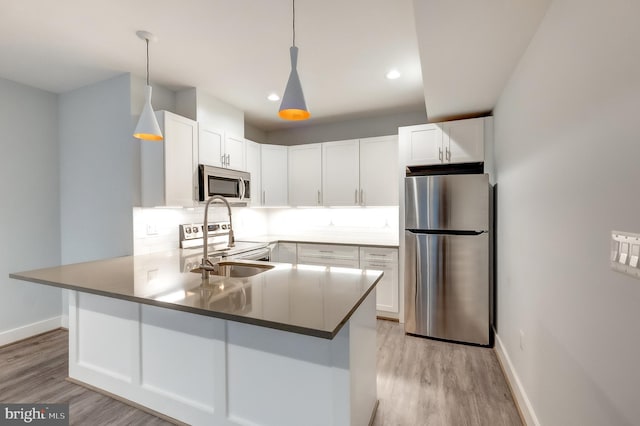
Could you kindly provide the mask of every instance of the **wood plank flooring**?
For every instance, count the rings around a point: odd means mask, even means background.
[[[379,320],[377,326],[378,347],[377,376],[379,406],[373,425],[378,426],[386,425],[465,426],[508,426],[523,425],[494,351],[490,349],[450,343],[405,335],[402,324]]]
[[[388,321],[378,320],[378,397],[380,402],[374,422],[374,426],[458,426],[495,425],[514,426],[522,424],[493,350],[441,342],[405,335],[400,324]],[[68,402],[70,406],[70,425],[170,425],[171,423],[111,398],[65,380],[68,374],[68,332],[57,330],[0,349],[0,402],[29,403],[57,403]]]
[[[68,375],[68,331],[56,330],[11,345],[0,348],[0,402],[11,403],[69,403],[70,425],[89,425],[93,426],[110,425],[146,425],[150,426],[171,425],[171,423],[109,397],[64,380]]]

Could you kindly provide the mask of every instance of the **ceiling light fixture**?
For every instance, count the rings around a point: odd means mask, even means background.
[[[398,79],[401,75],[399,71],[395,69],[391,69],[393,70],[388,71],[386,75],[386,78],[390,80]]]
[[[268,95],[267,99],[274,102],[280,100],[280,96],[279,95],[275,93],[272,93]]]
[[[298,49],[295,45],[295,0],[292,0],[293,6],[293,44],[290,49],[291,65],[291,70],[279,111],[279,115],[282,119],[289,120],[305,120],[310,117],[310,113],[307,108],[301,86],[300,80],[297,71],[297,65]]]
[[[143,140],[161,141],[163,138],[160,128],[151,104],[152,88],[149,81],[149,41],[156,41],[156,37],[152,34],[146,31],[137,31],[136,34],[139,38],[145,40],[146,44],[146,76],[145,103],[143,109],[133,135],[136,138]]]

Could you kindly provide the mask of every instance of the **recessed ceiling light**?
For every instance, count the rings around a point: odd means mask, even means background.
[[[401,75],[399,71],[395,69],[391,69],[393,70],[388,71],[386,75],[386,78],[391,80],[399,78]]]
[[[275,93],[272,93],[268,95],[267,99],[274,102],[280,100],[280,99],[279,95]]]

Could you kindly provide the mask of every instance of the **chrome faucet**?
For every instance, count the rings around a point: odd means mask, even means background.
[[[205,206],[203,229],[203,258],[200,267],[202,270],[202,279],[204,280],[208,279],[211,271],[215,271],[216,267],[208,258],[208,210],[211,203],[216,200],[222,201],[226,205],[228,213],[229,219],[228,247],[234,247],[234,237],[232,223],[232,216],[231,207],[228,201],[225,197],[219,195],[215,195],[209,198]]]

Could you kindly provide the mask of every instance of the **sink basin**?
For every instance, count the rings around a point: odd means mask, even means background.
[[[210,272],[211,275],[223,276],[227,277],[240,278],[250,277],[274,268],[273,265],[258,264],[242,262],[223,261],[216,263],[216,270]],[[190,271],[198,274],[202,272],[202,268],[198,267]]]

